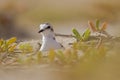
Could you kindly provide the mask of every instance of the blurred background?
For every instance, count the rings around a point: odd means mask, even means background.
[[[0,0],[0,38],[8,39],[8,38],[17,36],[18,40],[24,40],[39,39],[40,34],[38,34],[39,29],[39,25],[42,23],[47,22],[51,23],[55,29],[55,32],[60,33],[68,34],[72,34],[71,29],[74,27],[78,29],[81,33],[85,28],[89,27],[87,25],[88,20],[96,21],[94,20],[99,19],[100,19],[102,23],[104,21],[108,22],[108,27],[107,31],[113,35],[118,36],[120,36],[120,0]],[[1,66],[0,67],[1,68],[0,73],[0,80],[21,80],[22,77],[22,80],[59,80],[87,80],[120,80],[120,63],[119,65],[120,59],[120,54],[119,56],[115,56],[109,63],[109,61],[101,64],[98,68],[93,69],[92,70],[90,66],[86,66],[85,69],[87,69],[91,71],[86,72],[83,70],[81,70],[85,68],[78,67],[77,69],[76,67],[69,70],[72,70],[71,73],[68,73],[66,67],[63,69],[58,70],[54,68],[53,72],[50,67],[50,70],[49,67],[45,67],[44,65],[37,66],[37,68],[36,69],[32,68],[28,69],[29,68],[21,69],[17,68],[13,69],[13,65],[11,70],[11,67],[7,69]],[[119,51],[117,52],[110,52],[113,53],[119,53]],[[116,51],[120,49],[118,47]],[[93,64],[90,65],[94,66]],[[43,67],[43,69],[40,68]]]
[[[60,33],[71,34],[71,28],[76,27],[83,27],[78,29],[80,30],[83,30],[87,25],[87,21],[90,20],[95,21],[96,19],[100,19],[101,21],[105,21],[109,23],[110,28],[113,30],[109,29],[109,32],[111,32],[118,35],[120,32],[118,31],[120,18],[120,1],[118,0],[0,0],[0,38],[4,38],[7,39],[11,37],[15,36],[19,39],[38,39],[40,35],[37,33],[39,29],[39,24],[46,22],[48,22],[52,24],[55,29],[56,32]]]

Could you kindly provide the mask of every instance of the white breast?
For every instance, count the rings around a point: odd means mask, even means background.
[[[40,51],[47,51],[51,49],[61,49],[62,48],[61,44],[56,41],[55,39],[47,37],[44,37],[43,40],[42,47],[41,45]]]

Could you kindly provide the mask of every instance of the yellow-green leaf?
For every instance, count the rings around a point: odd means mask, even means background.
[[[39,63],[41,61],[42,57],[42,53],[40,52],[38,52],[37,55],[37,62]]]
[[[74,27],[72,31],[74,35],[77,40],[78,41],[82,40],[82,38],[79,32],[78,32]]]
[[[1,47],[3,43],[3,39],[0,39],[0,47]]]
[[[100,22],[97,18],[96,23],[96,29],[99,30],[99,24]]]
[[[52,48],[49,52],[48,56],[50,61],[53,62],[55,58],[55,53],[53,49]]]
[[[65,56],[63,52],[62,51],[58,51],[58,53],[56,53],[56,57],[62,62],[65,63]]]
[[[7,41],[7,45],[11,45],[11,44],[16,42],[17,38],[16,40],[16,37],[13,37],[8,40]]]
[[[83,37],[82,35],[84,41],[88,39],[90,36],[91,31],[88,29],[83,33]]]
[[[16,44],[15,44],[8,49],[9,52],[13,52],[16,46]]]

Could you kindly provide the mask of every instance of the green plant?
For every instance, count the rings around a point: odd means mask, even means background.
[[[77,41],[84,41],[88,40],[89,36],[90,38],[90,33],[91,33],[89,29],[85,29],[87,30],[81,35],[74,27],[72,31],[74,35],[74,37],[75,37]]]
[[[94,25],[95,24],[91,21],[88,21],[89,26],[93,32],[105,31],[107,27],[107,23],[106,22],[102,23],[102,26],[100,26],[100,20],[96,20],[96,24]]]
[[[95,24],[91,21],[88,21],[88,24],[92,32],[97,32],[101,34],[103,34],[107,36],[107,38],[111,38],[112,36],[106,32],[107,24],[106,22],[103,22],[101,26],[100,24],[100,20],[96,20],[96,24],[94,25]]]
[[[20,43],[19,48],[22,52],[23,53],[29,53],[33,52],[33,48],[31,44],[30,46],[30,43],[23,43],[25,44],[21,44]]]
[[[12,37],[14,38],[11,38],[7,40],[0,39],[0,53],[7,52],[7,53],[12,52],[14,52],[14,50],[16,47],[16,42],[15,44],[16,40],[16,37]]]
[[[15,57],[15,56],[14,52],[17,44],[15,43],[16,41],[16,37],[13,37],[7,40],[1,39],[0,40],[0,65],[1,63],[8,64],[6,63],[11,63],[11,61],[14,61]],[[13,56],[14,56],[14,57],[13,58]]]

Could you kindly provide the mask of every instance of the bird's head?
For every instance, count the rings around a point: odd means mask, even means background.
[[[44,35],[48,35],[54,32],[54,31],[52,27],[49,23],[43,23],[45,24],[40,24],[39,28],[40,26],[40,29],[38,33],[42,33]]]

